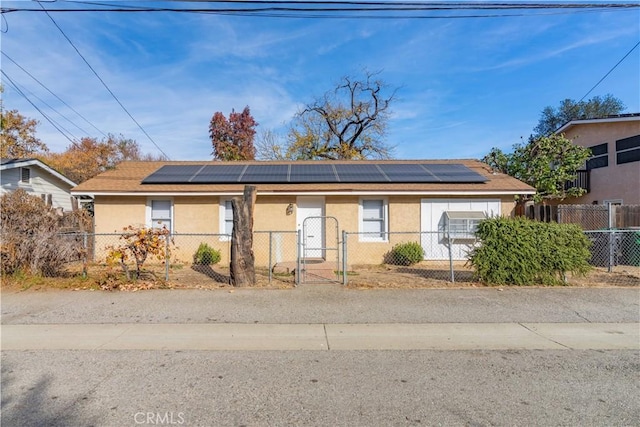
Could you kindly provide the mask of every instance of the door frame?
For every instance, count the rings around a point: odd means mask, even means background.
[[[303,229],[303,223],[306,218],[311,217],[321,217],[325,215],[325,196],[297,196],[296,201],[296,229],[301,233]],[[325,247],[326,231],[322,223],[321,238],[318,247]],[[315,213],[307,214],[306,216],[302,216],[300,212],[301,208],[307,208],[311,209],[313,208],[320,209]],[[320,253],[320,257],[324,257],[324,253]],[[299,253],[302,253],[301,248],[299,248]]]

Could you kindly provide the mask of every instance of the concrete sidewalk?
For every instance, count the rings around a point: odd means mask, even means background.
[[[515,349],[530,350],[595,349],[640,349],[640,329],[636,323],[442,323],[438,324],[58,324],[36,325],[2,325],[1,350],[241,350],[450,350],[502,350]]]

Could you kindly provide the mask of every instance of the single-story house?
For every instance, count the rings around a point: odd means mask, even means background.
[[[397,237],[395,232],[441,232],[446,218],[459,218],[458,224],[465,228],[464,212],[472,213],[469,217],[511,215],[515,206],[514,196],[535,193],[533,188],[507,175],[492,172],[488,166],[476,160],[369,160],[365,161],[252,161],[234,162],[200,161],[126,162],[75,187],[71,194],[94,197],[95,233],[118,233],[127,225],[165,226],[174,234],[221,234],[217,240],[227,241],[232,225],[231,198],[242,195],[245,185],[256,185],[257,197],[254,215],[254,231],[294,232],[305,228],[305,219],[313,217],[331,217],[331,223],[319,225],[324,229],[305,234],[306,246],[317,251],[306,256],[323,256],[321,248],[328,247],[338,231],[358,232],[358,244],[366,245],[366,251],[350,250],[349,262],[354,263],[380,263],[370,258],[378,249],[381,258]],[[446,247],[441,244],[442,235],[422,236],[427,259],[447,259]],[[257,263],[263,257],[262,250],[254,245]]]
[[[61,208],[65,211],[71,211],[73,206],[72,201],[71,189],[78,185],[62,174],[53,169],[40,160],[31,158],[25,159],[0,159],[0,194],[4,194],[12,192],[18,189],[23,189],[28,193],[42,198],[54,208]]]

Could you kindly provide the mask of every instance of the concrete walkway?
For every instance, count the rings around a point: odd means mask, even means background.
[[[525,350],[600,349],[640,349],[640,329],[637,323],[450,323],[428,324],[198,324],[78,324],[2,325],[1,350],[329,350],[493,350],[521,349]]]

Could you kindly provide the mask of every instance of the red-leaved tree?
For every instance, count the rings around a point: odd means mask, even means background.
[[[248,105],[241,113],[236,113],[234,109],[230,114],[228,119],[220,112],[216,112],[213,116],[210,123],[209,130],[213,148],[212,154],[215,159],[227,161],[250,160],[254,160],[256,151],[254,145],[255,128],[258,124],[251,115]]]

